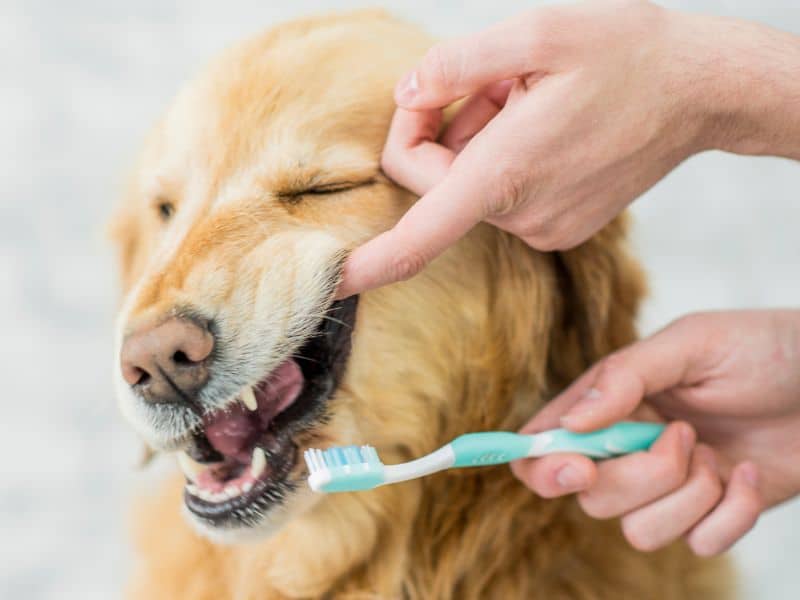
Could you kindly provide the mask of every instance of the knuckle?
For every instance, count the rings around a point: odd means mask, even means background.
[[[717,555],[723,550],[719,545],[709,540],[702,536],[692,534],[687,538],[687,543],[694,554],[700,557],[708,558]]]
[[[440,42],[432,46],[424,56],[421,66],[421,73],[424,80],[424,85],[440,86],[446,88],[457,86],[462,80],[464,67],[461,55],[452,45]]]
[[[642,552],[651,552],[658,549],[661,544],[648,533],[648,529],[635,518],[632,516],[622,518],[621,524],[623,535],[630,545],[635,549]]]
[[[408,251],[403,254],[396,257],[391,264],[389,274],[392,281],[401,281],[409,279],[415,275],[424,268],[428,261],[422,253],[415,251]]]
[[[651,463],[651,474],[653,481],[659,481],[663,488],[671,490],[676,488],[686,480],[687,474],[685,462],[678,453],[673,452],[667,455],[659,457]]]
[[[526,232],[526,238],[531,240],[531,242],[538,250],[546,252],[551,252],[565,249],[565,228],[561,222],[553,217],[546,217],[528,226]]]
[[[615,377],[627,371],[627,363],[625,357],[622,352],[619,350],[610,354],[603,359],[600,364],[600,368],[605,376]]]
[[[507,215],[517,207],[525,195],[528,177],[518,169],[513,167],[501,166],[492,173],[490,179],[495,182],[492,193],[487,197],[485,210],[488,215],[499,217]]]
[[[716,472],[707,466],[701,466],[693,476],[703,495],[710,498],[713,497],[716,502],[722,495],[724,490],[722,483]]]
[[[600,498],[589,492],[579,493],[577,497],[579,505],[584,512],[589,516],[596,519],[607,519],[615,516],[609,504],[605,502]]]

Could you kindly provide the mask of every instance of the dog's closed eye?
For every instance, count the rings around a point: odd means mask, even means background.
[[[300,201],[304,196],[325,195],[330,195],[350,191],[362,187],[373,185],[377,181],[373,178],[364,180],[328,182],[324,183],[320,183],[283,191],[278,194],[280,198],[293,203]]]

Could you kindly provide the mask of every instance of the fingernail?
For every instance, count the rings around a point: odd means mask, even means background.
[[[419,83],[417,71],[413,70],[402,77],[397,86],[395,92],[395,98],[398,104],[404,105],[412,102],[419,92]]]
[[[746,463],[741,467],[740,466],[741,475],[746,482],[752,487],[757,487],[759,482],[759,476],[758,471],[754,464]]]
[[[568,464],[561,467],[556,473],[556,481],[561,488],[567,491],[576,491],[581,490],[585,487],[587,482],[586,478],[580,470],[569,464]]]

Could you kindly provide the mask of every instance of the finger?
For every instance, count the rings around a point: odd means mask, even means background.
[[[488,160],[497,160],[497,154],[506,155],[504,148],[515,123],[513,119],[501,119],[502,115],[490,122],[463,152],[456,157],[443,180],[415,203],[393,228],[379,235],[353,251],[344,265],[342,281],[337,291],[338,298],[412,277],[432,260],[462,237],[485,217],[493,202],[493,196],[504,189],[503,182],[496,180],[505,176],[504,169],[494,168],[488,176],[484,170]]]
[[[515,119],[505,119],[498,115],[480,133],[454,160],[444,179],[415,203],[392,229],[374,238],[352,252],[344,266],[342,280],[337,291],[338,298],[412,277],[431,261],[486,217],[487,211],[496,205],[495,198],[509,188],[505,182],[513,161],[507,147],[517,136],[513,135],[518,129]],[[484,170],[487,164],[494,165],[488,175]],[[503,198],[507,202],[516,202],[515,198]],[[504,163],[498,167],[498,161]]]
[[[475,92],[488,84],[543,70],[547,62],[546,47],[532,30],[534,15],[527,18],[508,20],[480,32],[461,38],[436,44],[426,54],[416,69],[402,78],[395,90],[395,101],[402,107],[411,109],[436,108],[445,106],[457,99]]]
[[[546,498],[552,498],[584,490],[594,484],[597,474],[596,466],[589,458],[575,454],[554,454],[540,458],[515,461],[511,465],[512,471],[526,486],[539,495]]]
[[[682,487],[658,500],[623,516],[621,523],[624,535],[633,547],[641,551],[652,551],[665,546],[683,536],[716,506],[723,494],[723,488],[711,448],[699,444],[694,450],[688,479]]]
[[[593,486],[578,496],[580,505],[587,514],[595,518],[607,518],[616,517],[632,511],[676,490],[687,480],[689,462],[695,439],[694,431],[688,424],[677,422],[669,425],[648,452],[640,452],[600,463],[597,467],[597,481]]]
[[[488,86],[476,94],[469,97],[452,120],[441,137],[441,143],[455,153],[459,153],[469,141],[474,136],[485,127],[488,122],[502,109],[513,84],[509,79]]]
[[[337,291],[339,298],[412,277],[426,265],[480,222],[484,216],[483,204],[474,198],[476,191],[473,181],[474,177],[460,173],[455,176],[452,169],[441,183],[416,202],[392,229],[379,235],[353,251],[344,265],[342,281]]]
[[[602,366],[602,362],[596,364],[582,375],[565,390],[546,404],[537,414],[520,429],[520,433],[536,433],[561,426],[561,419],[582,396],[584,392],[590,388],[597,376],[597,372]]]
[[[753,463],[745,462],[736,466],[732,472],[723,500],[716,509],[689,533],[687,541],[694,552],[701,556],[711,556],[719,554],[728,549],[754,526],[764,506],[758,487],[759,476],[757,468]]]
[[[604,359],[592,372],[592,376],[581,379],[559,396],[559,407],[568,408],[561,419],[562,426],[577,432],[588,431],[610,425],[628,416],[645,397],[686,382],[686,376],[694,361],[698,346],[695,336],[698,332],[694,329],[675,323],[654,335],[625,348]]]
[[[442,120],[442,111],[438,109],[419,111],[410,111],[399,108],[394,114],[382,156],[381,165],[384,172],[397,183],[419,195],[423,195],[443,179],[455,155],[453,151],[445,146],[436,142]]]

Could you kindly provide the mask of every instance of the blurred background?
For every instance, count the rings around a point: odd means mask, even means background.
[[[4,0],[0,3],[0,335],[0,416],[0,461],[3,481],[0,503],[0,598],[106,599],[118,597],[128,565],[124,512],[131,489],[153,476],[134,473],[138,443],[117,412],[111,386],[111,335],[116,292],[111,250],[102,230],[125,172],[145,132],[185,80],[222,48],[279,20],[318,11],[381,5],[443,37],[472,31],[541,3],[514,0],[353,2],[302,0],[286,3],[245,0],[139,0],[135,2]],[[800,306],[800,165],[783,160],[708,153],[689,160],[637,203],[636,247],[651,276],[652,294],[640,322],[646,334],[687,312],[712,308]],[[800,504],[793,503],[770,512],[735,552],[746,578],[745,598],[784,600],[800,598],[800,578],[795,571],[800,549]],[[800,4],[795,0],[690,0],[661,2],[669,7],[751,18],[800,34]]]

